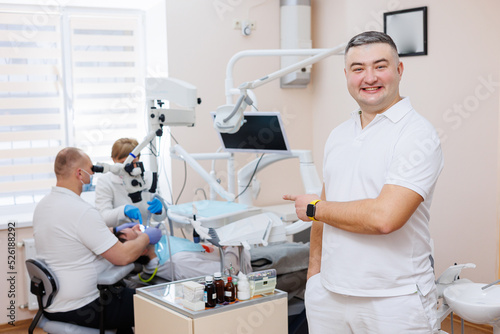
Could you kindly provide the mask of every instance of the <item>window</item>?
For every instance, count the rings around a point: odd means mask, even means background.
[[[5,11],[0,8],[0,155],[0,215],[14,208],[32,208],[55,184],[53,161],[58,151],[65,146],[76,146],[86,151],[94,161],[109,161],[111,144],[119,137],[132,136],[140,139],[144,133],[144,76],[143,15],[141,11],[131,10],[102,10],[96,11],[64,7],[60,12],[49,12],[26,8]]]

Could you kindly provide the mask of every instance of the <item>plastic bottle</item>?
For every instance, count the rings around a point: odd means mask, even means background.
[[[206,276],[205,279],[204,301],[206,307],[215,307],[216,305],[216,296],[215,285],[213,284],[213,280],[212,276]]]
[[[238,286],[237,284],[238,289],[237,292],[239,301],[240,300],[246,300],[250,299],[250,285],[247,276],[241,272],[238,275]]]
[[[228,302],[234,302],[236,298],[236,290],[235,286],[232,281],[232,277],[230,275],[227,279],[227,282],[225,286],[225,301]]]
[[[215,272],[214,275],[214,282],[216,294],[216,300],[218,304],[224,303],[225,300],[224,295],[225,295],[224,290],[224,282],[221,276],[221,273],[219,272]]]

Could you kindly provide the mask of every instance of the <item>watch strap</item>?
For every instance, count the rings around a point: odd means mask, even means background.
[[[313,201],[312,201],[308,204],[313,206],[316,207],[316,204],[320,201],[322,200],[318,199]],[[319,221],[313,216],[315,215],[310,216],[308,215],[309,218],[314,221]]]

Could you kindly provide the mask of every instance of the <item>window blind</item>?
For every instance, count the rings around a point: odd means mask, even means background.
[[[69,18],[70,31],[71,55],[72,99],[74,111],[74,131],[75,145],[86,150],[91,157],[98,161],[109,161],[112,145],[116,139],[123,137],[137,137],[139,125],[143,124],[145,102],[143,89],[145,80],[140,51],[140,21],[139,17],[101,17],[73,16]],[[135,138],[140,141],[141,137]]]
[[[62,13],[16,12],[2,12],[0,7],[0,213],[12,206],[37,203],[55,184],[53,165],[56,153],[65,146],[75,146],[81,148],[95,161],[109,161],[112,142],[121,137],[134,137],[140,139],[144,133],[143,119],[145,103],[143,90],[144,74],[142,37],[143,31],[141,13],[98,12],[66,9]],[[33,28],[25,23],[33,21],[34,15],[43,15],[43,24]]]
[[[44,24],[35,30],[27,30],[26,22],[33,17],[33,13],[2,13],[0,17],[0,176],[0,205],[5,206],[19,204],[32,203],[45,193],[48,188],[55,183],[52,168],[54,156],[66,142],[66,136],[62,74],[60,15],[46,14]]]

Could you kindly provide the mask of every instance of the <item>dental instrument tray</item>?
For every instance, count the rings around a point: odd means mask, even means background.
[[[273,293],[276,287],[277,282],[276,271],[275,269],[269,269],[250,273],[247,275],[250,285],[251,297],[262,294]]]

